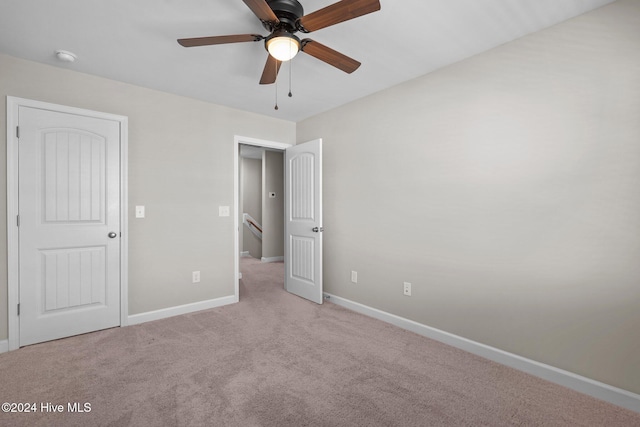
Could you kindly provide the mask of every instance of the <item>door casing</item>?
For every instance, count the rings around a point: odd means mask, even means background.
[[[120,214],[121,228],[122,232],[120,258],[120,326],[126,326],[128,322],[128,198],[127,190],[128,150],[128,118],[123,116],[15,97],[8,96],[6,101],[7,111],[7,213],[8,269],[8,349],[13,350],[18,349],[20,345],[19,339],[20,335],[18,309],[19,297],[19,230],[17,222],[19,213],[18,188],[18,146],[19,142],[17,131],[19,121],[18,110],[20,106],[42,109],[77,115],[106,119],[120,122],[120,205],[121,209]]]

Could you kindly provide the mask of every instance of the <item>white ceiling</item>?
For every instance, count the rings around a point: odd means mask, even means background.
[[[297,122],[311,116],[435,70],[609,3],[614,0],[381,0],[380,11],[305,35],[363,63],[351,76],[302,52],[292,60],[293,98],[287,98],[289,75],[288,63],[281,68],[277,87],[279,111],[274,110],[275,86],[258,84],[267,55],[262,42],[183,48],[175,40],[179,38],[250,33],[268,34],[242,0],[0,0],[0,52],[22,58],[203,100],[222,105]],[[54,53],[58,48],[76,53],[79,59],[73,64],[57,62]],[[307,14],[333,3],[336,0],[301,0]]]

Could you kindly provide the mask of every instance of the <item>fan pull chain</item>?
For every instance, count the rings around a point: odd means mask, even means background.
[[[278,99],[277,80],[278,66],[278,62],[274,60],[275,66],[276,77],[275,82],[275,105],[274,109],[277,110],[279,109],[278,104]]]
[[[274,109],[277,110],[279,109],[278,105],[277,96],[277,82],[275,88],[276,91],[275,96],[275,105]]]
[[[293,62],[290,58],[289,63],[289,90],[288,97],[292,97],[291,85],[292,67],[292,62]],[[291,44],[289,44],[290,56],[291,58]]]
[[[289,60],[289,97],[290,99],[293,95],[291,92],[291,70],[293,67],[293,61],[291,60]],[[291,46],[289,46],[289,50],[291,50]]]

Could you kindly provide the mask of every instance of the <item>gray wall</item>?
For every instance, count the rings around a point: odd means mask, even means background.
[[[324,138],[324,269],[325,291],[489,345],[640,394],[640,106],[640,1],[623,0],[567,22],[513,42],[441,70],[301,122],[297,127],[297,141]],[[402,296],[402,281],[413,282],[413,297]],[[350,270],[358,271],[358,284],[350,283]]]
[[[243,213],[247,213],[254,218],[256,222],[264,228],[262,216],[262,181],[263,177],[262,170],[262,160],[246,158],[242,158],[242,172],[241,179],[242,205]],[[263,248],[262,240],[257,237],[243,224],[242,241],[242,246],[241,251],[248,251],[251,256],[258,259],[262,258]]]
[[[0,55],[0,135],[6,135],[5,96],[9,95],[129,116],[129,299],[130,315],[234,294],[233,212],[227,217],[218,217],[218,205],[233,206],[234,192],[233,160],[234,135],[293,143],[295,138],[295,123],[288,122],[58,68]],[[7,251],[5,225],[0,228],[0,340],[7,337]],[[0,151],[0,224],[6,224],[6,149]],[[134,205],[146,205],[146,219],[134,219]],[[198,284],[191,284],[192,270],[201,270],[202,281]]]
[[[263,235],[262,256],[266,258],[284,257],[284,160],[283,152],[265,151],[262,160],[263,185],[262,192],[262,207]],[[276,192],[276,198],[269,198],[269,192]]]

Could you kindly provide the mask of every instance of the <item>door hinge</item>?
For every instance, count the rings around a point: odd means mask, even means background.
[[[16,136],[19,140],[20,136],[20,133],[19,128],[20,130],[19,126],[16,126]]]
[[[20,313],[20,305],[18,302],[17,307],[17,314],[19,317]]]
[[[20,225],[20,222],[19,215],[17,215],[17,227],[21,226]]]

